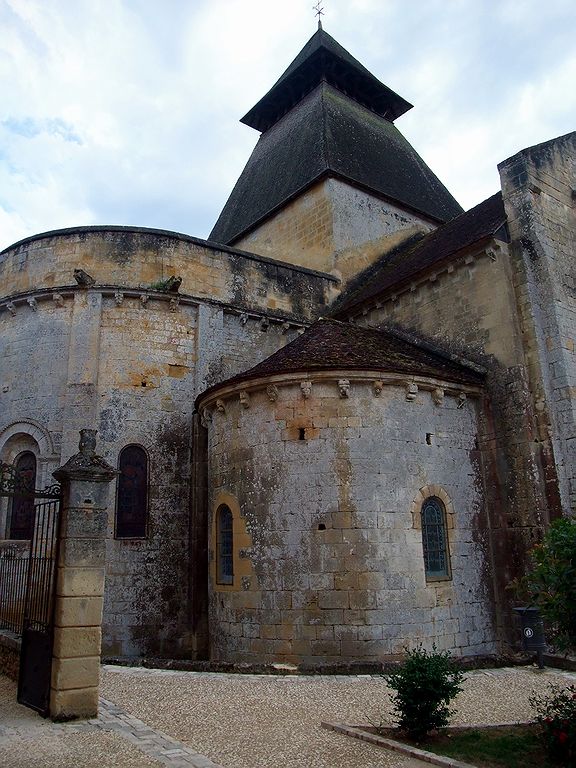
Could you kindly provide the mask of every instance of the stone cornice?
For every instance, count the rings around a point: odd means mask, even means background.
[[[371,385],[374,397],[378,397],[383,387],[392,386],[406,388],[406,400],[415,400],[419,391],[429,392],[437,405],[441,405],[444,395],[457,397],[462,406],[468,396],[478,399],[483,393],[482,387],[452,382],[444,379],[413,375],[378,372],[371,370],[363,371],[344,369],[337,370],[279,374],[222,386],[204,396],[200,395],[196,401],[196,409],[203,414],[210,413],[214,410],[222,412],[231,398],[237,399],[246,409],[250,396],[263,391],[271,402],[276,401],[281,388],[287,386],[300,385],[303,400],[313,395],[314,384],[333,384],[335,394],[354,400],[356,384]]]
[[[117,304],[121,304],[124,298],[138,299],[144,308],[150,299],[178,306],[199,306],[203,304],[219,307],[224,311],[238,316],[243,324],[249,319],[261,322],[267,320],[271,323],[286,324],[291,328],[306,328],[310,323],[303,318],[278,311],[268,311],[257,308],[234,305],[214,299],[179,293],[170,293],[143,288],[109,284],[86,287],[75,285],[41,288],[10,295],[0,299],[0,312],[8,312],[13,315],[20,308],[35,312],[43,302],[51,300],[59,306],[63,305],[66,299],[72,299],[76,293],[98,293],[105,297],[114,298]]]

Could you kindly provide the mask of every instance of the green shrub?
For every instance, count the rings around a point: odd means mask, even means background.
[[[448,705],[461,690],[463,675],[454,665],[448,652],[439,652],[434,645],[432,652],[428,652],[420,645],[417,649],[407,652],[407,658],[398,671],[387,676],[387,683],[396,692],[392,699],[399,728],[410,738],[420,742],[430,731],[446,727],[452,714]]]
[[[570,768],[576,768],[576,686],[571,686],[565,689],[554,686],[550,686],[549,696],[531,696],[530,702],[537,712],[536,719],[542,727],[542,735],[546,749],[550,758],[561,765]]]
[[[546,625],[548,638],[560,649],[576,648],[576,518],[559,518],[552,523],[542,542],[531,550],[532,567],[524,577],[516,582],[515,587],[520,590],[518,594],[526,598],[529,603],[538,607]]]

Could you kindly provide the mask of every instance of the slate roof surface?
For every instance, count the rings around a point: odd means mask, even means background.
[[[380,197],[393,200],[434,220],[447,221],[462,212],[462,208],[393,124],[352,100],[330,85],[323,82],[268,131],[262,135],[209,236],[211,240],[231,245],[274,211],[317,181],[326,177],[336,177],[359,186]]]
[[[506,218],[501,192],[494,195],[473,208],[416,241],[412,240],[404,244],[385,256],[362,275],[353,286],[338,299],[331,314],[335,317],[344,317],[394,288],[399,287],[419,274],[445,262],[461,250],[482,240],[498,235],[502,238],[506,238],[505,228]]]
[[[413,106],[382,83],[323,29],[319,29],[306,44],[298,55],[266,95],[242,118],[241,122],[261,131],[268,129],[311,90],[324,80],[343,90],[359,102],[388,119],[394,120]]]
[[[210,388],[197,399],[202,399],[206,393],[214,391],[228,385],[273,375],[289,373],[308,375],[315,371],[338,370],[362,370],[428,376],[458,383],[481,384],[484,380],[484,374],[478,366],[467,365],[436,346],[399,331],[390,329],[381,330],[362,327],[329,319],[321,319],[312,324],[304,333],[259,364],[245,372]]]

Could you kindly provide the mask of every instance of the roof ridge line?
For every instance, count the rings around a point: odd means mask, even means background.
[[[381,327],[377,328],[373,326],[365,326],[373,330],[389,333],[397,338],[414,346],[417,346],[431,353],[450,361],[469,368],[480,374],[486,375],[488,371],[486,367],[470,359],[451,351],[446,348],[437,346],[435,342],[419,335],[415,332],[400,327],[392,323],[384,323]]]

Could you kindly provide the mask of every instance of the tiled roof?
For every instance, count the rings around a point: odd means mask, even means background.
[[[268,376],[293,373],[305,376],[318,371],[337,370],[364,370],[426,376],[454,382],[478,385],[484,381],[484,370],[472,363],[466,363],[436,346],[396,329],[381,330],[363,327],[328,319],[321,319],[314,323],[300,336],[256,366],[243,373],[210,388],[207,392],[216,391],[222,387]],[[202,399],[206,392],[197,399]]]
[[[434,220],[444,222],[461,213],[461,207],[394,125],[329,85],[323,82],[267,132],[262,135],[208,239],[231,245],[265,218],[320,179],[333,176],[363,187],[379,197],[393,200]]]
[[[339,298],[332,312],[332,316],[343,318],[393,289],[401,286],[412,279],[417,275],[445,262],[463,249],[483,240],[497,235],[507,222],[501,193],[499,192],[473,208],[416,241],[412,240],[404,244],[385,256],[357,279],[352,287]],[[500,237],[507,237],[503,230]]]

